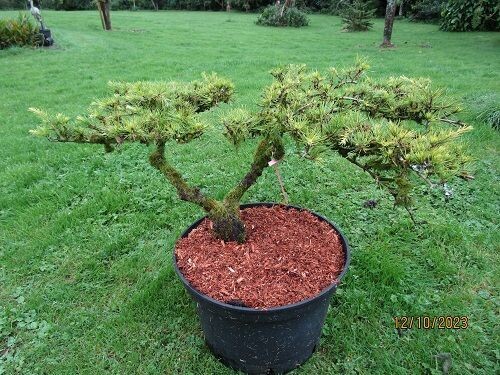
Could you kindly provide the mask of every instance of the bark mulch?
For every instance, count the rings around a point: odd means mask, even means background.
[[[344,266],[344,252],[339,235],[330,225],[308,212],[276,205],[272,207],[259,206],[241,210],[241,216],[247,229],[247,241],[243,244],[232,242],[226,243],[214,237],[211,230],[212,224],[207,218],[185,238],[179,240],[175,248],[178,267],[191,285],[202,293],[220,301],[237,305],[262,309],[287,305],[312,297],[328,286],[336,281]]]

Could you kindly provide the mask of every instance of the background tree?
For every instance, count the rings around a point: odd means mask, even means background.
[[[383,35],[383,43],[379,46],[386,48],[394,47],[391,41],[392,36],[392,32],[395,15],[396,9],[396,0],[388,0],[387,3],[385,17],[385,21]]]
[[[395,204],[403,206],[410,212],[412,187],[420,180],[433,185],[443,184],[449,177],[462,174],[464,167],[469,160],[457,139],[471,128],[450,117],[460,109],[445,97],[442,90],[432,89],[429,80],[402,77],[383,80],[371,80],[362,76],[368,66],[360,60],[354,67],[340,70],[332,68],[325,74],[307,70],[304,65],[293,65],[272,70],[274,80],[263,92],[258,111],[252,112],[237,107],[222,119],[223,135],[236,146],[250,138],[258,138],[257,146],[247,173],[220,200],[188,182],[169,160],[176,143],[184,143],[201,136],[208,127],[199,114],[223,102],[228,102],[234,90],[230,82],[213,74],[188,84],[159,82],[111,83],[113,95],[93,103],[86,114],[73,119],[61,114],[50,115],[40,110],[33,109],[43,123],[31,133],[53,141],[102,144],[107,152],[126,142],[137,142],[154,146],[148,160],[176,189],[181,200],[197,204],[207,212],[212,221],[215,235],[222,240],[244,242],[245,228],[239,213],[240,202],[244,194],[260,177],[271,160],[280,160],[285,156],[287,135],[294,140],[299,153],[306,159],[320,160],[325,153],[334,152],[367,173],[381,186],[386,188],[394,198]]]
[[[366,3],[361,0],[354,0],[352,4],[346,4],[342,9],[340,14],[342,18],[342,23],[344,24],[343,29],[347,31],[366,31],[372,28],[373,24],[372,20],[375,14],[375,9],[369,8]]]
[[[110,12],[111,0],[97,0],[97,6],[100,16],[102,24],[102,26],[104,30],[112,30]]]

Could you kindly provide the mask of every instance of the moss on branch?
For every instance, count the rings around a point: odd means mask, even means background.
[[[224,199],[224,205],[230,207],[239,206],[239,202],[244,194],[257,180],[262,174],[264,169],[268,166],[269,160],[274,159],[279,160],[283,158],[284,154],[284,147],[281,139],[277,138],[275,139],[263,138],[259,143],[254,155],[254,158],[249,171],[245,175],[233,189],[228,193],[226,195]]]
[[[149,160],[151,165],[162,173],[167,179],[176,189],[180,199],[186,201],[196,204],[202,207],[206,212],[210,212],[216,208],[218,204],[215,200],[207,196],[197,187],[193,187],[189,186],[180,173],[170,164],[165,160],[165,143],[159,141],[154,152],[150,154]]]

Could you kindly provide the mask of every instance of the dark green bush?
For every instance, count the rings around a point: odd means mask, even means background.
[[[26,14],[19,14],[18,19],[0,19],[0,50],[14,46],[39,46],[43,44],[43,39],[39,32],[39,28],[30,20]]]
[[[496,31],[500,30],[500,2],[497,0],[448,0],[443,7],[441,22],[441,29],[447,31]]]
[[[269,0],[232,0],[231,3],[232,8],[236,10],[245,11],[247,12],[252,11],[256,11],[263,8],[273,2]]]
[[[354,0],[352,4],[348,4],[342,8],[340,15],[342,16],[343,29],[347,31],[366,31],[372,28],[373,24],[371,20],[375,14],[375,10],[368,7],[363,1],[359,0]]]
[[[256,22],[258,25],[273,26],[281,27],[285,26],[298,27],[306,26],[310,23],[305,13],[294,7],[285,8],[282,15],[282,5],[272,5],[265,8],[264,10],[259,16]]]
[[[439,20],[441,13],[443,4],[445,3],[445,0],[418,0],[410,6],[407,14],[410,20],[415,21],[435,21]]]
[[[310,7],[310,9],[323,13],[341,16],[345,8],[351,5],[355,1],[351,0],[316,0],[317,7]],[[359,3],[366,9],[374,9],[374,15],[378,17],[385,17],[385,12],[386,0],[359,0]],[[302,0],[306,2],[313,1],[315,0]]]
[[[53,1],[55,5],[55,9],[60,10],[83,10],[96,9],[96,4],[91,0],[53,0]]]
[[[0,9],[21,9],[25,8],[26,5],[25,5],[24,1],[20,0],[0,0]]]
[[[42,10],[45,9],[66,10],[70,11],[77,10],[83,10],[96,9],[96,3],[92,0],[40,0],[40,6]],[[24,7],[25,2],[22,2]]]
[[[154,0],[160,10],[164,10],[168,9],[185,10],[226,11],[227,0]],[[301,10],[306,11],[338,14],[339,4],[350,2],[350,0],[295,0],[295,7]],[[45,9],[68,10],[82,10],[95,9],[95,4],[94,0],[41,0],[41,7]],[[231,8],[235,10],[246,12],[254,12],[259,11],[272,4],[274,4],[275,0],[231,0]],[[26,9],[27,0],[0,0],[0,9]],[[130,10],[134,9],[134,1],[130,0],[112,0],[112,9]],[[383,16],[385,9],[385,1],[381,0],[361,0],[365,3],[377,7],[377,15]],[[135,9],[153,9],[152,0],[135,0]]]
[[[323,13],[339,16],[341,13],[343,8],[351,2],[348,0],[332,0],[330,1],[325,1],[321,11]]]

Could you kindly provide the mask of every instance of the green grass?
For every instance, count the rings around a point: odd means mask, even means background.
[[[468,141],[476,161],[475,181],[453,181],[454,197],[447,204],[440,194],[422,189],[417,196],[419,218],[429,224],[415,227],[401,209],[394,209],[387,193],[376,189],[368,177],[336,157],[324,166],[317,167],[290,154],[281,168],[292,203],[318,211],[340,225],[352,246],[352,267],[332,302],[319,351],[295,374],[439,374],[441,366],[433,356],[449,352],[453,360],[452,374],[492,374],[499,369],[498,293],[499,133],[475,119],[473,104],[478,97],[497,95],[500,81],[500,34],[491,33],[443,33],[435,26],[396,21],[393,39],[398,48],[380,51],[382,20],[377,20],[373,31],[362,33],[342,33],[340,18],[311,15],[311,27],[300,29],[265,28],[254,25],[255,15],[193,12],[113,12],[113,32],[102,32],[97,12],[43,12],[57,44],[51,49],[11,49],[0,52],[0,365],[0,372],[30,374],[229,374],[233,373],[215,360],[204,345],[194,307],[175,275],[171,263],[172,248],[181,231],[202,214],[197,207],[177,200],[174,190],[147,164],[147,150],[139,145],[128,146],[115,153],[105,155],[101,147],[52,143],[30,137],[27,131],[35,126],[35,119],[26,109],[32,106],[74,115],[82,112],[93,98],[105,93],[107,80],[193,80],[203,71],[215,71],[235,80],[238,103],[253,106],[261,88],[271,80],[267,70],[282,63],[306,63],[318,69],[351,63],[358,54],[369,58],[373,76],[403,75],[428,77],[465,103],[462,118],[476,126]],[[172,158],[189,179],[220,196],[244,173],[252,144],[235,152],[217,130],[199,140],[172,150]],[[470,328],[463,330],[409,330],[398,336],[392,316],[469,316]],[[279,188],[271,170],[245,195],[245,201],[279,201]],[[362,206],[366,199],[376,199],[380,202],[373,211]],[[0,17],[15,16],[17,12],[0,12]],[[227,109],[226,105],[213,114],[214,118]]]

